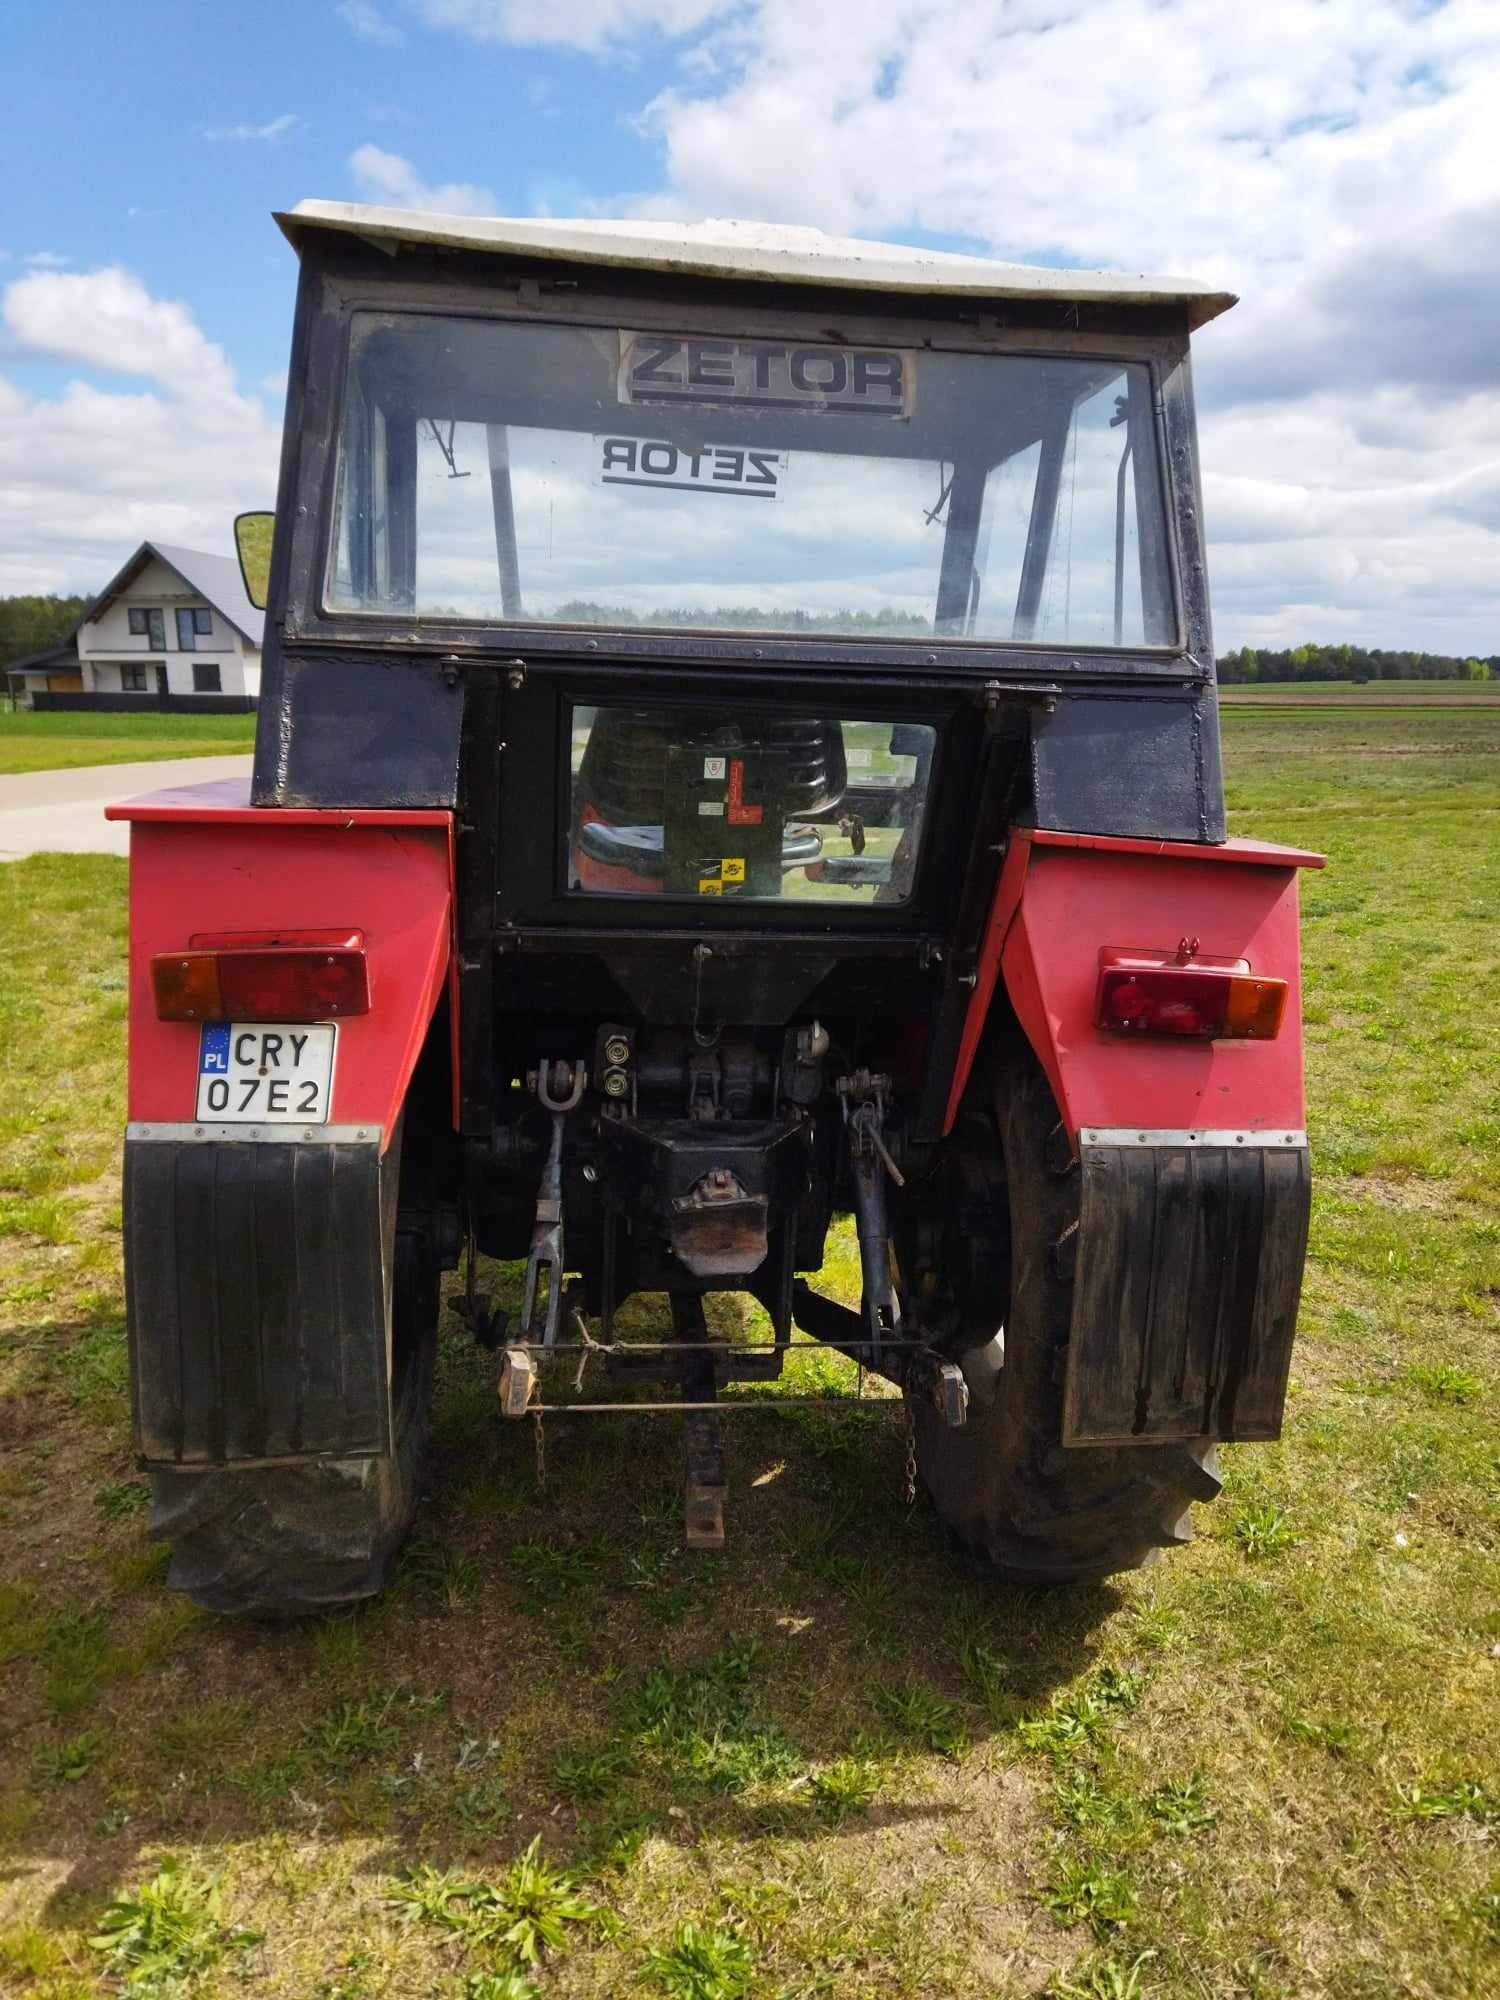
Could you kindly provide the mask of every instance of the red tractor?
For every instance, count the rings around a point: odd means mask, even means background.
[[[1187,1537],[1189,1503],[1215,1494],[1214,1443],[1279,1434],[1310,1205],[1299,1021],[1297,870],[1318,857],[1225,835],[1188,336],[1233,301],[1189,282],[1026,268],[765,227],[481,221],[309,202],[278,221],[302,258],[277,512],[239,523],[248,583],[270,610],[253,780],[131,802],[132,984],[125,1216],[135,1435],[176,1586],[222,1611],[310,1612],[377,1592],[413,1515],[428,1427],[442,1273],[468,1267],[452,1302],[500,1359],[501,1410],[518,1417],[549,1407],[547,1384],[588,1354],[601,1401],[642,1382],[686,1410],[689,1539],[722,1536],[721,1387],[779,1376],[795,1329],[900,1388],[926,1493],[952,1531],[1007,1579],[1096,1579]],[[858,1311],[816,1289],[831,1221],[853,1214],[864,1282]],[[526,1261],[521,1309],[508,1318],[474,1289],[475,1255]],[[622,1338],[616,1312],[637,1291],[666,1295],[670,1338]],[[749,1294],[764,1337],[725,1335],[713,1292]]]

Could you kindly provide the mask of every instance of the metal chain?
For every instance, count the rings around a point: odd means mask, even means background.
[[[547,1481],[545,1453],[543,1414],[538,1409],[533,1415],[534,1431],[536,1482],[538,1493],[545,1493]]]
[[[912,1506],[916,1499],[918,1469],[916,1447],[916,1433],[911,1399],[909,1395],[903,1398],[905,1425],[905,1458],[903,1496],[905,1505]]]

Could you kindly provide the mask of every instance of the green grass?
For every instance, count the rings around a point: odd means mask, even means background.
[[[1225,721],[1232,830],[1328,849],[1331,867],[1302,881],[1315,1217],[1285,1438],[1225,1452],[1226,1493],[1163,1565],[1091,1591],[996,1591],[950,1555],[924,1507],[901,1504],[902,1434],[889,1405],[741,1415],[730,1434],[729,1546],[699,1557],[680,1548],[680,1438],[671,1418],[550,1421],[545,1492],[538,1492],[530,1431],[494,1418],[489,1364],[451,1328],[440,1357],[436,1463],[416,1535],[385,1601],[299,1629],[229,1627],[169,1600],[144,1528],[127,1437],[116,1174],[124,1089],[123,862],[45,856],[0,869],[0,1652],[6,1723],[0,1770],[0,1989],[36,2000],[157,1989],[295,2000],[600,2000],[622,1994],[1034,2000],[1500,2000],[1500,1474],[1495,1425],[1500,1254],[1494,912],[1500,905],[1500,715],[1423,710],[1237,711]],[[807,1356],[794,1372],[823,1395],[853,1389],[843,1364]],[[824,1282],[850,1297],[858,1256],[840,1232]],[[715,1301],[726,1326],[759,1326],[754,1311]]]
[[[256,718],[253,714],[197,715],[133,713],[55,713],[0,709],[0,776],[55,769],[201,756],[248,754],[253,748]]]
[[[1354,703],[1396,700],[1404,704],[1443,705],[1456,701],[1500,702],[1500,682],[1489,680],[1478,682],[1409,678],[1356,683],[1345,680],[1317,680],[1298,682],[1229,683],[1220,688],[1221,699],[1229,703],[1246,702],[1284,703],[1336,701]]]

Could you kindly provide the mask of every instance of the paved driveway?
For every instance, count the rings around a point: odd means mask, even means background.
[[[249,775],[253,759],[248,754],[113,764],[0,777],[0,863],[44,851],[128,854],[129,824],[108,822],[102,815],[106,804],[165,788]]]

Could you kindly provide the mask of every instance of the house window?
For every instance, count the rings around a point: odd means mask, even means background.
[[[212,621],[210,612],[207,607],[195,607],[192,613],[194,633],[199,636],[210,636],[212,632]]]
[[[146,665],[123,665],[121,669],[121,687],[123,692],[148,692],[147,671]]]
[[[221,688],[220,665],[216,662],[193,662],[193,687],[195,693],[219,693]]]
[[[128,608],[128,631],[133,636],[145,636],[153,650],[166,650],[165,615],[163,609],[132,606]]]
[[[195,650],[196,640],[193,614],[191,610],[178,608],[175,614],[178,650],[190,651]]]

